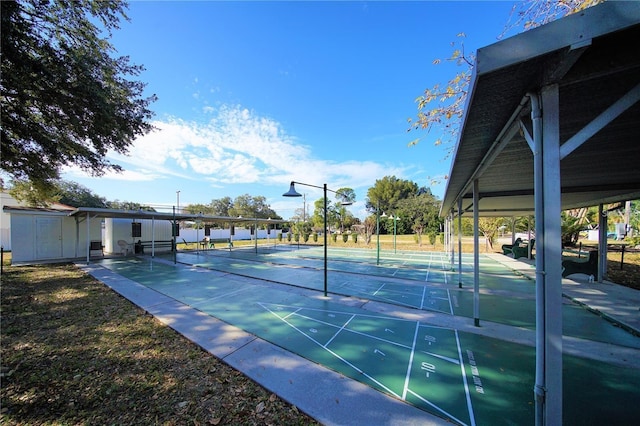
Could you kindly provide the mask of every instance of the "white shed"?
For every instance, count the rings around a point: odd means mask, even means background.
[[[10,231],[12,258],[12,263],[22,263],[64,260],[82,257],[86,253],[88,241],[101,241],[101,220],[90,221],[88,225],[83,223],[87,218],[74,217],[68,216],[74,208],[45,208],[11,207],[5,206],[3,210],[10,214]]]

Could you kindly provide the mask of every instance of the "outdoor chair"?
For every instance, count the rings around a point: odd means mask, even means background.
[[[535,244],[535,239],[531,239],[527,244],[514,246],[512,249],[513,257],[515,259],[522,257],[528,257],[530,252],[532,252]]]
[[[117,243],[120,248],[120,251],[123,256],[127,256],[129,252],[130,250],[131,252],[131,245],[125,241],[123,240],[118,240]]]
[[[185,246],[185,249],[190,249],[190,243],[189,243],[183,238],[181,238]]]
[[[562,276],[563,278],[576,273],[580,273],[588,275],[596,276],[598,272],[598,266],[599,250],[591,250],[589,253],[587,258],[580,259],[576,258],[565,258],[562,262]]]
[[[512,248],[515,246],[518,246],[522,241],[522,239],[521,238],[517,238],[514,242],[514,244],[506,244],[502,245],[503,254],[505,255],[509,255],[513,254],[512,252]]]

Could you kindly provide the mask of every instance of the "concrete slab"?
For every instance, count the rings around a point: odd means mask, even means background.
[[[348,378],[262,340],[258,339],[223,359],[226,363],[241,371],[259,383],[266,384],[269,389],[296,406],[325,425],[343,425],[348,424],[353,426],[388,425],[449,425],[452,424],[374,390],[370,387]]]

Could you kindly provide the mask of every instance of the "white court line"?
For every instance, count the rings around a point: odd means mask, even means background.
[[[454,330],[460,363],[461,370],[464,386],[468,409],[470,418],[471,426],[476,426],[475,419],[473,409],[471,401],[469,388],[467,380],[461,346],[460,345],[459,335],[457,330]]]
[[[427,272],[425,277],[425,281],[428,281],[429,277],[429,275],[431,268],[432,255],[430,253],[429,256],[427,266]]]
[[[386,284],[384,282],[373,294],[374,296],[377,295],[378,292],[384,288]]]
[[[454,315],[453,307],[451,297],[450,290],[448,289],[446,289],[447,293],[447,298],[449,303],[450,313],[452,315]]]
[[[430,406],[441,413],[455,421],[464,426],[467,426],[466,423],[444,410],[427,400],[418,394],[411,390],[408,390],[409,394],[410,393],[419,399],[426,404]]]
[[[301,307],[292,305],[278,304],[280,303],[254,302],[270,312],[272,311],[264,305],[270,305],[297,310],[302,309],[319,312],[341,314],[341,315],[352,314],[352,312],[345,311],[341,311],[330,309],[315,308],[307,307]],[[356,315],[360,317],[369,318],[377,318],[381,319],[397,321],[402,322],[409,322],[413,323],[415,320],[391,317],[390,316],[367,314],[357,313]],[[437,326],[433,326],[431,327],[438,328]]]
[[[425,286],[423,286],[423,292],[421,301],[420,305],[420,309],[423,310],[424,306],[424,302],[426,290],[427,287]]]
[[[409,346],[401,343],[395,342],[379,337],[354,330],[345,328],[346,324],[340,328],[340,330],[351,333],[367,337],[368,338],[376,340],[406,349],[410,349]],[[301,318],[307,319],[333,328],[339,328],[334,324],[329,323],[324,321],[301,314],[297,314],[296,311],[284,317],[287,318],[294,314]],[[357,314],[352,314],[355,316],[360,316]]]
[[[344,329],[356,316],[354,313],[349,320],[345,322],[339,330],[331,337],[323,347],[326,348],[335,338],[340,332],[344,330]]]
[[[420,322],[416,322],[416,328],[414,334],[413,342],[412,344],[411,351],[406,373],[404,386],[403,389],[402,400],[406,400],[406,396],[408,388],[411,370],[413,362],[415,350],[416,342],[420,326]]]
[[[425,351],[419,351],[430,356],[432,356],[451,363],[458,365],[460,364],[458,360],[441,355]]]
[[[297,309],[284,317],[283,319],[287,318],[295,314],[300,310],[303,308],[299,308]]]
[[[392,395],[401,398],[398,394],[377,380],[372,377],[368,374],[336,353],[329,349],[325,347],[316,340],[296,327],[296,326],[290,323],[285,319],[280,317],[268,308],[263,306],[266,309],[270,312],[277,318],[278,318],[297,331],[310,340],[353,369],[381,387],[387,392]]]
[[[246,287],[237,290],[213,297],[207,299],[199,302],[195,302],[190,305],[195,306],[196,306],[207,302],[222,298],[229,296],[236,295],[236,294],[250,290],[250,287]]]

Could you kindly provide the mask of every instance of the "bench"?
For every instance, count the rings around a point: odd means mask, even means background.
[[[101,241],[90,241],[90,248],[89,246],[90,254],[94,251],[100,251],[101,254],[104,258],[104,246],[103,246]]]
[[[535,244],[535,239],[531,239],[528,243],[515,246],[512,248],[513,258],[516,259],[522,257],[526,257],[528,258],[530,252],[532,252]]]
[[[233,246],[233,244],[230,238],[219,238],[215,239],[203,240],[203,244],[208,244],[208,248],[215,248],[215,244],[223,244],[230,250]]]
[[[150,249],[153,247],[154,249],[163,248],[170,248],[172,252],[175,250],[175,244],[174,240],[167,240],[145,241],[140,241],[135,243],[134,249],[136,254],[144,254],[144,249],[146,248]]]
[[[506,244],[502,245],[503,254],[506,255],[512,255],[513,253],[512,251],[513,247],[518,246],[519,246],[522,241],[522,239],[521,238],[517,238],[514,242],[514,244]]]
[[[582,273],[588,275],[597,276],[598,272],[599,254],[598,250],[593,250],[589,252],[587,259],[565,258],[562,262],[562,276],[563,278],[576,273]]]

